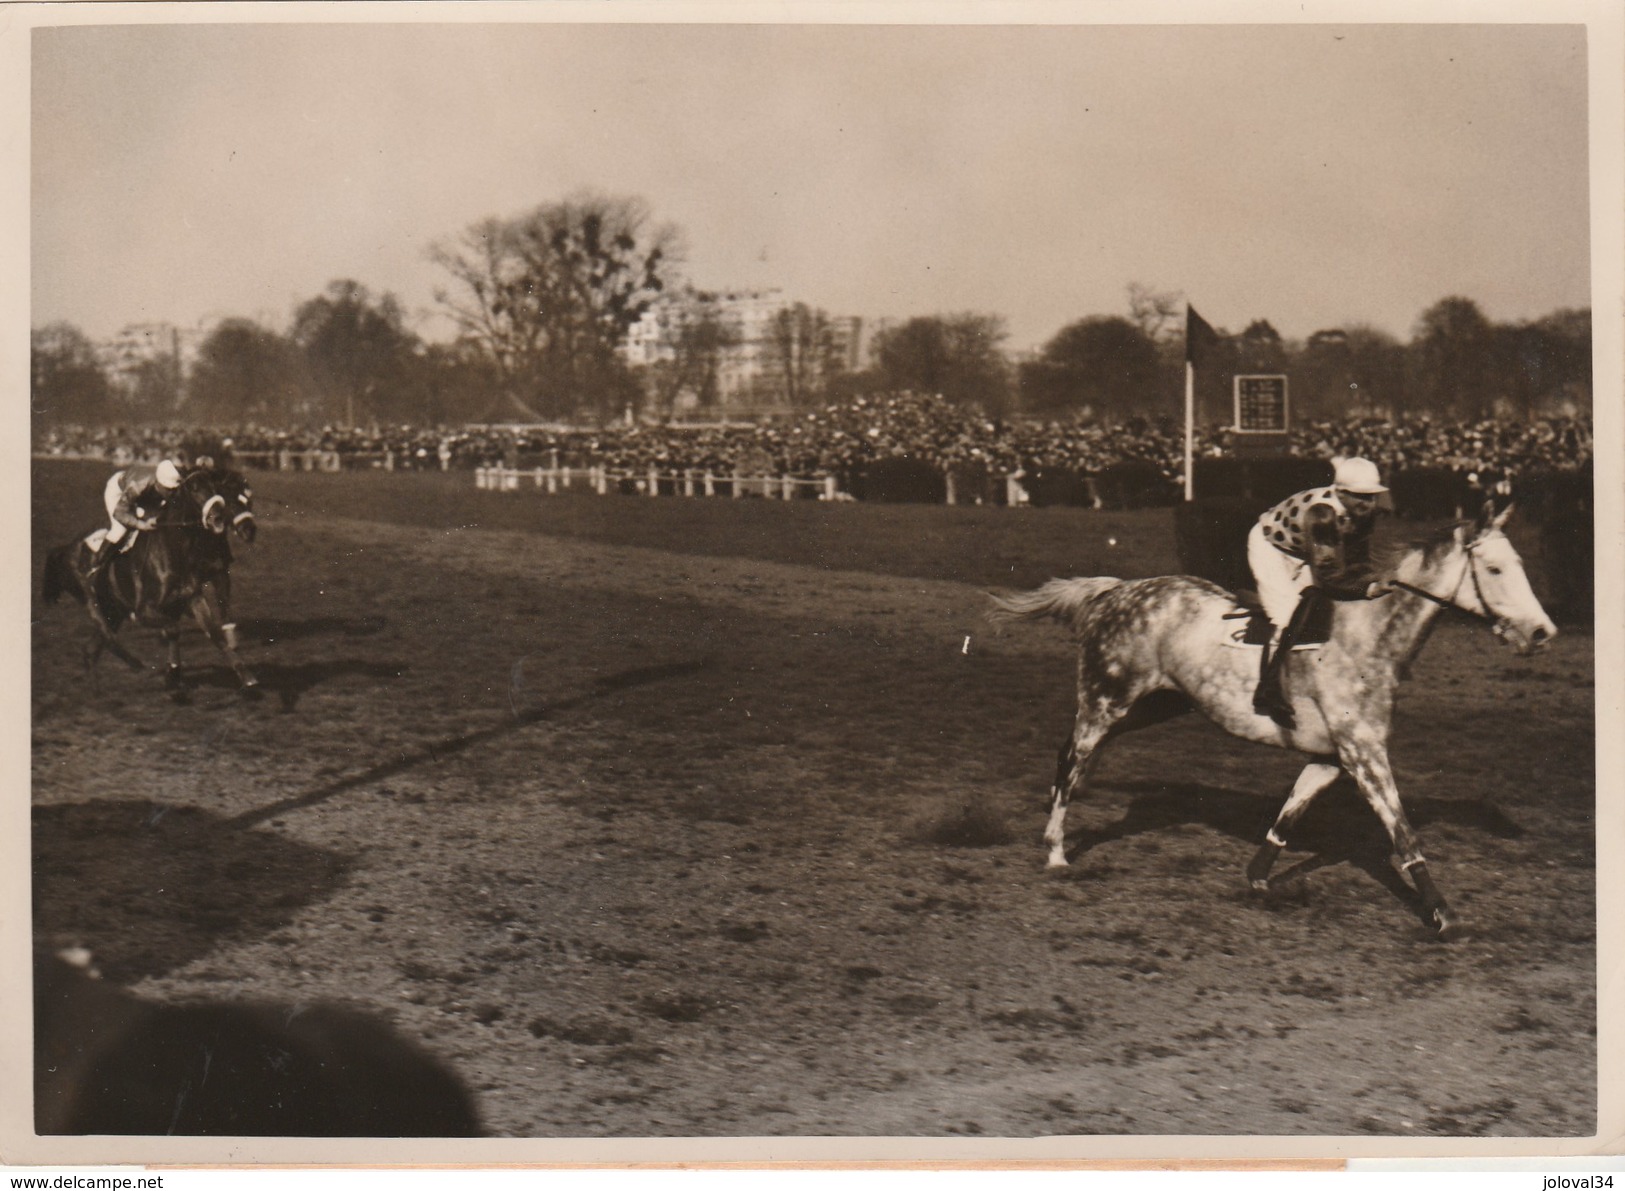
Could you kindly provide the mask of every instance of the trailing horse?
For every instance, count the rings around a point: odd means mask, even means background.
[[[34,965],[34,1128],[41,1135],[149,1135],[331,1137],[475,1137],[483,1135],[474,1099],[455,1070],[375,1016],[339,1004],[278,1004],[239,1000],[172,1004],[137,998],[57,956],[36,954]]]
[[[1297,727],[1287,728],[1252,708],[1259,663],[1254,651],[1235,642],[1235,598],[1216,584],[1184,575],[1128,581],[1102,577],[1053,580],[1030,592],[994,597],[993,620],[1052,618],[1069,625],[1079,644],[1079,708],[1072,736],[1061,749],[1045,837],[1050,867],[1066,866],[1064,822],[1069,799],[1083,792],[1087,766],[1107,737],[1195,708],[1234,736],[1311,755],[1246,873],[1253,889],[1264,890],[1287,833],[1318,794],[1347,772],[1387,828],[1398,861],[1419,893],[1425,918],[1443,935],[1454,926],[1455,918],[1434,884],[1398,795],[1387,753],[1395,688],[1424,644],[1441,609],[1449,606],[1485,620],[1522,655],[1545,645],[1557,632],[1530,588],[1521,560],[1503,531],[1512,507],[1496,515],[1488,502],[1475,521],[1460,523],[1398,558],[1395,592],[1376,600],[1339,603],[1325,644],[1291,653],[1284,676]]]
[[[230,616],[230,567],[233,560],[227,532],[251,543],[256,531],[250,489],[242,474],[222,467],[191,472],[156,513],[156,527],[137,532],[132,543],[110,559],[92,583],[88,572],[101,531],[77,539],[48,553],[42,583],[42,599],[52,605],[65,593],[85,606],[95,629],[86,664],[93,665],[107,648],[137,671],[146,667],[116,640],[115,635],[127,621],[159,629],[168,646],[167,684],[180,686],[179,634],[182,618],[190,614],[225,657],[246,694],[257,688],[257,680],[237,656],[235,627]]]

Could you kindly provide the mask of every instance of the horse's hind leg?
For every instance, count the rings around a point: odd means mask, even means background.
[[[1072,736],[1059,752],[1055,781],[1051,793],[1051,809],[1044,836],[1048,849],[1047,868],[1062,868],[1068,865],[1065,849],[1065,819],[1070,799],[1082,794],[1088,772],[1102,742],[1112,727],[1126,713],[1126,708],[1117,708],[1109,704],[1095,703],[1080,711]]]
[[[1252,889],[1262,892],[1267,889],[1269,874],[1280,852],[1285,846],[1285,835],[1307,809],[1315,797],[1334,782],[1343,771],[1338,764],[1327,762],[1311,762],[1302,770],[1266,838],[1247,866],[1246,875]]]
[[[82,648],[81,657],[86,676],[94,676],[97,672],[97,666],[105,648],[106,638],[98,629],[90,634]]]

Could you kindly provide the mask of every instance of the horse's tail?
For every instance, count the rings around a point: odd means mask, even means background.
[[[45,604],[56,604],[64,592],[78,594],[79,588],[75,581],[71,563],[71,557],[78,543],[74,542],[54,549],[48,553],[43,572],[41,594]]]
[[[994,606],[988,613],[989,619],[995,622],[1051,618],[1076,628],[1085,609],[1099,595],[1121,584],[1123,580],[1111,577],[1085,577],[1065,579],[1053,579],[1033,591],[1004,594],[988,593]]]

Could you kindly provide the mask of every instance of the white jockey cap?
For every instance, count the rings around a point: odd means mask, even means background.
[[[1335,468],[1334,487],[1351,493],[1372,495],[1389,491],[1381,482],[1377,466],[1369,460],[1357,456],[1338,460]]]
[[[172,490],[178,488],[182,478],[178,468],[172,461],[165,459],[157,465],[155,478],[158,485],[163,488]]]

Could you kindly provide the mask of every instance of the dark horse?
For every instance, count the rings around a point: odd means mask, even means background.
[[[475,1137],[483,1134],[475,1101],[457,1072],[379,1018],[338,1004],[276,1004],[244,1000],[168,1003],[139,998],[58,957],[37,954],[34,967],[35,1129],[41,1134],[339,1137]]]
[[[1521,560],[1502,530],[1511,513],[1486,504],[1479,516],[1403,553],[1396,563],[1397,591],[1381,599],[1340,604],[1329,641],[1312,651],[1295,652],[1288,660],[1287,683],[1297,725],[1290,729],[1254,709],[1252,697],[1258,671],[1257,651],[1236,647],[1230,615],[1236,606],[1230,593],[1199,578],[1167,576],[1128,581],[1103,577],[1052,580],[1035,591],[995,597],[995,619],[1056,618],[1069,626],[1079,644],[1078,712],[1072,734],[1060,751],[1046,836],[1050,867],[1065,867],[1065,818],[1069,799],[1083,792],[1089,763],[1108,738],[1193,708],[1236,737],[1307,753],[1311,758],[1246,872],[1252,887],[1263,890],[1289,830],[1319,793],[1347,772],[1384,824],[1401,867],[1412,877],[1427,921],[1443,934],[1454,927],[1455,917],[1433,882],[1400,800],[1387,753],[1396,686],[1425,642],[1442,607],[1452,607],[1485,620],[1522,655],[1544,646],[1557,632],[1530,587]]]
[[[85,660],[92,666],[107,648],[137,671],[146,667],[114,638],[127,620],[159,629],[168,645],[167,684],[180,685],[179,635],[182,618],[189,613],[226,658],[245,693],[255,690],[258,681],[237,656],[235,625],[231,622],[229,569],[233,560],[228,531],[251,543],[256,531],[249,486],[241,473],[219,467],[190,472],[157,513],[155,529],[139,531],[130,545],[112,558],[92,583],[87,576],[97,535],[84,535],[49,552],[43,573],[42,594],[45,603],[55,604],[65,592],[86,607],[96,631]]]

